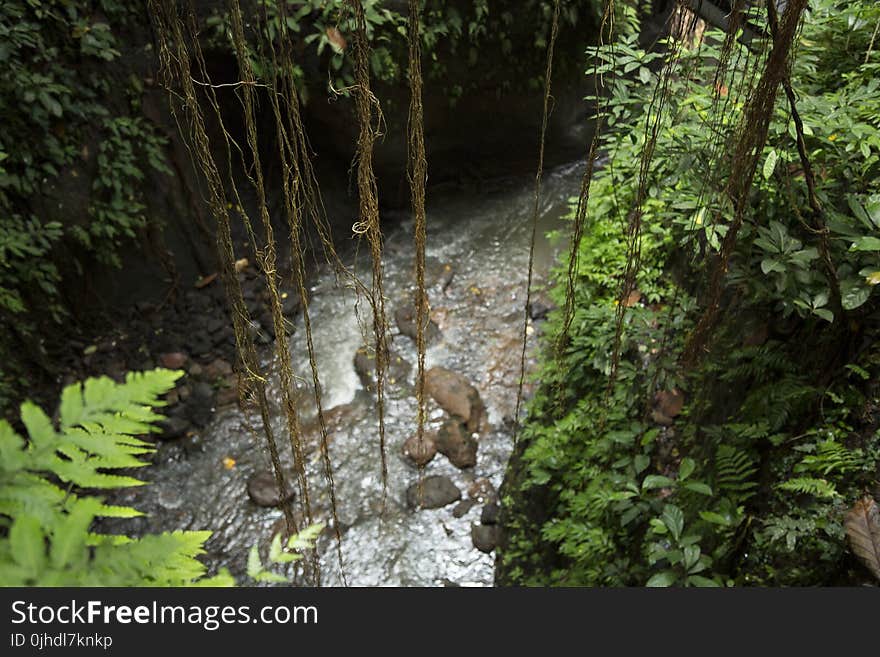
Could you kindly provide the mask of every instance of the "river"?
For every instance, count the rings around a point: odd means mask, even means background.
[[[453,505],[434,510],[412,511],[405,504],[405,489],[418,479],[418,470],[402,453],[402,442],[415,432],[416,403],[413,395],[416,353],[412,339],[398,333],[393,313],[413,293],[412,221],[406,216],[387,215],[383,220],[394,227],[385,234],[384,269],[392,351],[412,366],[407,373],[394,367],[389,375],[386,420],[389,490],[383,516],[375,397],[365,389],[352,364],[358,347],[371,342],[370,306],[350,287],[338,283],[332,271],[319,269],[311,279],[311,315],[325,408],[331,429],[330,457],[333,463],[345,581],[354,586],[492,586],[495,555],[480,552],[472,546],[471,525],[479,521],[482,502],[457,519],[452,513]],[[427,367],[442,366],[465,376],[479,391],[488,411],[490,428],[480,436],[476,467],[461,471],[439,454],[425,467],[425,475],[447,475],[468,499],[470,491],[484,502],[500,486],[512,446],[510,421],[515,405],[527,259],[533,202],[533,180],[519,177],[470,187],[434,191],[428,198],[428,276],[431,316],[441,330],[426,352]],[[255,506],[246,493],[248,479],[270,466],[260,435],[249,430],[258,420],[236,408],[222,409],[189,447],[165,442],[151,467],[140,473],[152,483],[129,494],[125,499],[148,515],[135,523],[137,533],[189,529],[213,530],[204,559],[212,571],[225,566],[244,584],[248,551],[255,542],[265,546],[280,524],[280,510]],[[582,167],[578,162],[545,173],[535,255],[536,288],[544,282],[559,245],[545,234],[563,226],[569,198],[578,191]],[[292,341],[295,373],[301,378],[303,423],[310,424],[310,375],[302,327],[297,325]],[[314,449],[308,460],[308,475],[317,520],[329,523],[328,496],[319,455]],[[344,584],[331,531],[318,540],[323,586]],[[275,434],[284,439],[284,419],[278,407],[276,364],[269,348],[263,362],[270,375]],[[341,257],[369,281],[369,249],[340,244]],[[430,404],[430,424],[435,427],[444,417],[442,410]]]

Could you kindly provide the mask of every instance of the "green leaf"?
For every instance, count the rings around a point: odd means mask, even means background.
[[[36,517],[28,515],[16,517],[9,531],[9,540],[12,557],[17,565],[29,576],[39,575],[45,567],[46,557],[46,551],[43,532],[39,521]]]
[[[713,588],[717,588],[721,586],[714,580],[700,575],[689,575],[687,579],[688,584],[696,587]]]
[[[675,584],[676,580],[676,576],[674,572],[667,570],[655,574],[649,579],[645,586],[653,588],[665,587],[669,587]]]
[[[682,460],[679,469],[678,477],[680,481],[687,479],[694,471],[696,467],[695,461],[691,457],[687,457]]]
[[[686,489],[699,494],[707,496],[712,496],[713,492],[710,486],[702,482],[694,481],[686,482],[682,485]]]
[[[771,149],[765,160],[762,171],[764,179],[769,181],[775,170],[778,159],[778,155],[775,150]]]
[[[642,491],[673,486],[676,483],[670,478],[665,476],[652,474],[645,477],[641,485]]]
[[[54,568],[64,568],[72,566],[82,567],[88,559],[86,551],[86,540],[89,526],[101,507],[100,501],[96,498],[85,498],[78,501],[70,512],[56,525],[52,538],[50,553],[51,563]]]
[[[675,540],[679,540],[684,527],[684,513],[680,508],[672,504],[667,504],[664,509],[661,515],[661,519]]]
[[[271,541],[269,552],[269,560],[274,563],[279,564],[284,564],[294,562],[302,559],[302,555],[283,551],[281,536],[280,534],[276,534]]]
[[[857,239],[851,246],[851,250],[856,251],[880,251],[880,238],[872,236],[864,236]]]

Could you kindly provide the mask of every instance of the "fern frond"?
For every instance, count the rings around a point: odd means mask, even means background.
[[[833,484],[824,479],[804,477],[790,479],[776,486],[780,490],[804,494],[812,495],[823,498],[832,498],[840,496]]]
[[[728,445],[720,445],[716,453],[715,472],[715,484],[718,492],[731,498],[738,504],[742,504],[754,495],[757,484],[753,479],[757,471],[757,467],[752,458],[748,453]]]

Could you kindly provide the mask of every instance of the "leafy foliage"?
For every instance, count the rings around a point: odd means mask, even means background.
[[[159,398],[171,388],[183,372],[160,370],[129,374],[121,385],[104,376],[64,388],[56,423],[41,409],[28,401],[21,405],[21,421],[28,435],[23,439],[8,422],[0,420],[0,522],[5,534],[0,540],[0,584],[7,586],[138,586],[230,585],[232,581],[227,572],[205,579],[205,566],[196,559],[211,533],[204,531],[179,531],[133,539],[123,535],[104,535],[91,532],[92,523],[99,517],[131,518],[142,514],[133,508],[107,505],[88,489],[108,489],[144,485],[142,481],[131,476],[112,472],[147,465],[141,458],[155,450],[150,443],[137,437],[149,433],[160,418],[151,408],[163,405]]]
[[[274,536],[269,546],[268,557],[270,563],[282,567],[303,560],[303,555],[299,551],[310,549],[314,546],[315,541],[325,526],[319,523],[307,527],[283,541],[280,533]],[[259,554],[259,546],[255,544],[251,549],[248,556],[247,571],[248,576],[258,583],[284,583],[289,581],[285,575],[265,568]]]
[[[880,126],[876,75],[880,57],[869,45],[880,11],[873,3],[818,0],[806,20],[791,74],[813,169],[818,172],[817,194],[827,223],[830,256],[840,283],[844,317],[831,307],[832,285],[820,264],[819,237],[809,224],[811,209],[786,97],[780,97],[725,285],[726,314],[713,335],[713,349],[698,368],[684,372],[677,361],[698,312],[709,259],[718,252],[735,213],[726,190],[729,163],[723,151],[732,141],[759,57],[737,44],[722,78],[715,77],[724,35],[709,31],[701,45],[683,52],[660,105],[650,97],[658,81],[658,54],[643,53],[629,37],[598,50],[607,96],[597,101],[608,128],[600,140],[608,161],[594,176],[576,270],[575,311],[568,344],[556,348],[563,318],[550,315],[539,387],[530,407],[520,455],[508,475],[505,498],[509,539],[501,559],[502,581],[523,584],[694,586],[747,584],[778,585],[858,582],[866,576],[848,555],[843,524],[846,509],[876,483],[880,435],[872,418],[878,403],[877,297],[873,292],[880,251],[875,251]],[[619,372],[608,389],[619,275],[626,263],[626,222],[638,193],[641,157],[655,121],[658,141],[646,177],[637,301],[627,311],[621,340]],[[687,401],[675,420],[658,415],[657,392],[678,391]],[[562,263],[553,293],[561,304],[565,295],[568,266]]]

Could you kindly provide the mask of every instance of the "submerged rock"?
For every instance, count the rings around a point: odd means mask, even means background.
[[[424,478],[421,484],[417,481],[408,487],[406,493],[407,505],[413,509],[421,508],[434,509],[443,507],[461,499],[461,492],[447,476],[433,475]]]
[[[414,305],[407,304],[398,308],[395,312],[395,322],[401,334],[410,338],[416,342],[418,338],[418,333],[417,310]],[[432,320],[429,317],[424,332],[426,343],[430,343],[438,338],[440,334],[439,326]]]
[[[449,420],[437,431],[436,447],[439,452],[447,457],[453,465],[459,468],[467,468],[476,466],[478,443],[472,436],[467,433],[463,424],[456,420]]]
[[[294,498],[294,492],[289,489],[289,483],[287,484],[288,488],[283,496],[279,494],[279,491],[274,474],[268,471],[263,471],[256,474],[250,478],[247,484],[247,491],[248,495],[253,502],[259,506],[266,507],[275,507]]]
[[[356,353],[354,359],[354,368],[364,388],[371,392],[375,391],[376,376],[375,367],[375,356],[373,352],[362,346]],[[386,383],[393,385],[405,381],[412,368],[411,364],[394,351],[388,354],[388,362],[385,374]]]
[[[470,433],[479,431],[484,422],[485,408],[477,390],[465,377],[450,370],[440,367],[433,367],[425,374],[425,390],[441,407],[451,415],[461,419]]]

